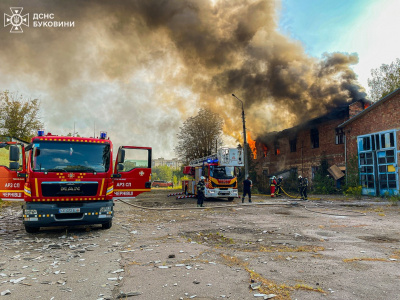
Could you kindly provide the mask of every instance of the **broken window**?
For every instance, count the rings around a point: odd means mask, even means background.
[[[275,155],[279,155],[280,153],[280,149],[279,149],[280,147],[279,142],[277,139],[274,143],[275,153]]]
[[[319,148],[319,133],[317,128],[313,129],[310,130],[311,144],[311,148]]]
[[[335,145],[336,144],[344,144],[344,130],[342,129],[336,129]]]
[[[319,169],[319,166],[313,166],[311,167],[312,175],[312,180],[314,180],[314,178]]]
[[[291,152],[296,152],[297,148],[296,150],[297,138],[295,138],[290,140],[289,139],[290,151]]]

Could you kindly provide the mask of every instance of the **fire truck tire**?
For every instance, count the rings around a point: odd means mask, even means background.
[[[39,232],[40,228],[41,227],[33,227],[25,225],[25,229],[27,233],[35,233]]]
[[[233,201],[234,199],[234,197],[228,197],[228,201]]]
[[[109,222],[105,223],[102,224],[102,229],[110,229],[112,226],[112,221],[110,220]]]

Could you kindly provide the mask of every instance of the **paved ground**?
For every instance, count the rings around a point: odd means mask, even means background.
[[[301,202],[293,206],[291,199],[273,199],[263,196],[255,196],[253,204],[219,201],[206,201],[206,209],[196,209],[195,199],[177,200],[173,197],[165,197],[169,191],[157,189],[129,203],[146,209],[128,205],[120,202],[116,204],[116,214],[113,227],[109,230],[102,230],[97,227],[54,228],[43,230],[38,234],[26,234],[23,229],[17,207],[2,208],[0,220],[0,292],[6,295],[0,297],[6,299],[115,299],[119,298],[140,299],[245,299],[319,299],[400,299],[398,288],[400,281],[400,235],[399,208],[373,199],[359,201],[326,197],[318,201]]]

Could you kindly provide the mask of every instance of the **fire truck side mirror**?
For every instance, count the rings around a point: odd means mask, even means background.
[[[125,166],[121,163],[118,163],[117,166],[117,171],[123,171],[124,167]]]
[[[10,162],[9,167],[9,169],[15,171],[19,169],[19,163],[14,161],[12,162]]]
[[[235,170],[236,176],[239,177],[241,176],[241,168],[240,167],[236,167]]]
[[[120,149],[118,152],[117,160],[118,164],[120,164],[124,163],[125,157],[125,151],[124,149]]]
[[[12,162],[18,162],[19,160],[19,147],[14,145],[12,145],[11,147],[10,145],[9,154],[9,160]],[[10,170],[11,168],[11,162],[10,164]]]

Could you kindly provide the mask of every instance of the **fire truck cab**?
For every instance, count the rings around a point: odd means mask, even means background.
[[[151,148],[147,147],[121,146],[118,151],[114,169],[112,165],[113,159],[113,151],[112,142],[106,138],[106,133],[101,133],[100,138],[90,138],[46,135],[40,130],[38,136],[34,137],[29,145],[15,142],[0,142],[0,196],[1,200],[18,201],[23,201],[23,222],[27,232],[32,233],[39,231],[40,227],[100,224],[105,229],[111,228],[112,224],[114,200],[120,198],[132,198],[143,192],[151,191]]]

